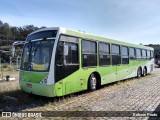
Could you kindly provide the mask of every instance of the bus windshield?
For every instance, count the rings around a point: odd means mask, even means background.
[[[30,42],[25,44],[23,53],[22,57],[21,68],[22,70],[35,71],[48,71],[49,69],[50,62],[51,58],[52,50],[54,42],[54,40],[43,40],[45,41],[40,40],[42,41],[38,41]]]
[[[57,31],[55,30],[51,31],[45,31],[36,33],[29,36],[28,37],[24,46],[23,51],[21,65],[21,70],[32,71],[49,71],[49,69],[52,53],[54,43]]]

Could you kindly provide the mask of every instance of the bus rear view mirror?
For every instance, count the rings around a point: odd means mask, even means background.
[[[24,43],[25,45],[25,41],[16,41],[12,44],[12,48],[11,51],[12,57],[18,56],[17,55],[17,48],[20,48],[22,51],[23,47]]]

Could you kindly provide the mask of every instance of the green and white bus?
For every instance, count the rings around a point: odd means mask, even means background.
[[[96,90],[98,86],[117,81],[133,77],[139,77],[144,76],[153,71],[154,66],[154,62],[153,53],[154,52],[153,48],[128,43],[110,39],[94,35],[89,34],[82,32],[69,29],[57,27],[51,28],[46,28],[38,30],[28,35],[24,45],[22,57],[21,61],[20,74],[19,81],[21,89],[29,93],[49,97],[62,96],[73,93],[89,89],[91,91]]]

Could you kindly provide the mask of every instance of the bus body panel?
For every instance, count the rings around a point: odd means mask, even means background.
[[[21,89],[28,93],[42,96],[50,97],[54,97],[55,96],[54,93],[54,85],[44,85],[39,83],[35,83],[22,80],[19,81],[20,87]]]
[[[48,77],[48,72],[35,72],[31,71],[33,72],[27,71],[20,71],[20,79],[26,81],[36,83],[40,83],[47,75]]]

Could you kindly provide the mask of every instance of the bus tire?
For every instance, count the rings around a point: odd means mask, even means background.
[[[140,78],[142,74],[142,71],[140,67],[139,67],[137,71],[137,78]]]
[[[96,90],[97,88],[97,79],[95,75],[95,74],[92,73],[89,78],[88,88],[90,92],[91,90],[91,92]]]
[[[147,74],[146,66],[145,68],[144,66],[143,72],[143,76],[146,76]]]

